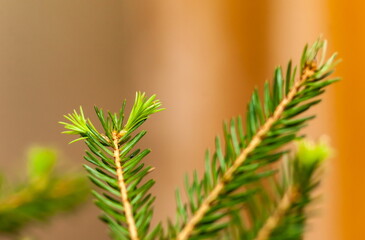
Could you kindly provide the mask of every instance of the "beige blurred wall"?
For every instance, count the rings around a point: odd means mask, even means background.
[[[365,168],[364,153],[365,143],[363,135],[365,131],[364,119],[365,117],[365,94],[364,96],[365,82],[363,77],[365,46],[364,48],[365,36],[365,23],[364,18],[365,2],[360,0],[348,2],[337,0],[332,1],[328,1],[330,13],[330,27],[335,49],[338,50],[343,61],[338,68],[340,74],[343,78],[342,82],[335,87],[335,99],[336,115],[335,119],[336,127],[336,144],[338,159],[336,167],[337,171],[336,186],[337,195],[338,223],[342,230],[339,234],[341,239],[365,239],[365,232],[363,228],[364,222],[365,209],[364,205],[365,199],[365,177],[363,169]]]
[[[143,145],[154,149],[148,160],[157,168],[153,175],[157,182],[154,191],[157,195],[155,221],[174,215],[174,190],[181,185],[184,173],[196,168],[202,170],[204,150],[208,147],[212,147],[214,136],[220,132],[222,120],[243,113],[250,93],[255,85],[261,87],[264,80],[272,78],[272,68],[279,64],[285,64],[288,58],[298,56],[305,42],[312,41],[321,33],[326,33],[326,17],[323,13],[325,6],[318,1],[246,1],[242,0],[214,1],[171,1],[167,0],[145,1],[102,1],[92,0],[52,1],[0,0],[0,74],[1,138],[3,157],[0,161],[0,167],[15,175],[20,175],[18,171],[25,148],[33,143],[56,145],[68,160],[67,165],[80,168],[84,146],[80,144],[66,145],[70,138],[60,135],[61,128],[57,123],[64,114],[81,105],[91,114],[93,104],[117,111],[122,99],[126,98],[132,103],[134,91],[140,90],[158,94],[167,110],[153,117],[147,124],[149,132]],[[38,227],[30,230],[44,239],[107,239],[105,227],[95,217],[99,211],[90,204],[75,215],[57,219],[47,228]],[[332,224],[325,209],[325,215],[315,223],[309,239],[333,239],[325,230]],[[321,109],[321,115],[309,131],[311,136],[318,137],[317,132],[329,132],[331,127],[327,124],[330,113],[322,111],[328,107],[331,100],[327,99]]]

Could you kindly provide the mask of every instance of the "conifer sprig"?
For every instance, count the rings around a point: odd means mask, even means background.
[[[317,188],[321,181],[323,162],[330,156],[330,150],[325,142],[314,143],[306,140],[302,140],[297,143],[297,150],[295,154],[289,154],[285,155],[278,173],[262,182],[255,183],[254,187],[261,189],[252,197],[246,203],[247,207],[236,212],[231,212],[229,227],[224,231],[220,235],[217,239],[222,240],[294,240],[303,239],[303,235],[306,229],[306,223],[308,212],[306,208],[317,196],[313,195],[313,191]]]
[[[64,212],[72,212],[86,201],[89,195],[89,188],[84,175],[76,172],[68,172],[60,173],[56,166],[59,161],[57,152],[54,149],[41,147],[32,147],[27,155],[27,162],[19,166],[26,167],[27,172],[20,173],[22,177],[21,182],[8,181],[2,173],[0,173],[0,239],[19,239],[25,229],[34,224],[44,223],[50,220],[54,216]]]
[[[229,225],[226,216],[234,209],[239,209],[246,200],[251,198],[254,192],[243,189],[245,185],[271,175],[274,171],[257,171],[264,166],[279,159],[285,151],[277,151],[287,143],[297,138],[298,131],[305,126],[307,121],[315,116],[294,118],[304,112],[321,100],[313,99],[323,93],[325,87],[339,79],[325,79],[332,73],[335,63],[336,53],[322,64],[318,65],[316,60],[320,50],[326,45],[325,41],[319,40],[309,47],[305,47],[301,60],[298,79],[296,76],[296,68],[292,71],[291,61],[289,62],[285,77],[280,67],[275,70],[272,87],[266,82],[264,92],[264,102],[261,104],[258,92],[255,91],[248,106],[246,118],[246,133],[244,133],[241,119],[232,120],[230,126],[225,126],[224,133],[226,148],[224,154],[219,139],[216,140],[216,151],[211,159],[208,153],[206,160],[206,170],[202,179],[200,181],[195,173],[192,183],[186,185],[189,202],[185,204],[177,198],[178,212],[177,224],[170,226],[170,237],[175,237],[179,240],[212,238]],[[322,56],[326,53],[322,51]]]
[[[304,233],[306,217],[304,209],[311,201],[313,197],[311,194],[315,188],[320,184],[320,173],[323,162],[330,156],[330,151],[328,147],[323,141],[316,144],[309,141],[301,141],[297,143],[298,148],[295,156],[287,159],[283,164],[281,183],[274,179],[278,191],[274,197],[280,199],[273,210],[264,221],[254,240],[265,240],[279,238],[283,240],[288,239],[300,239]],[[260,203],[263,208],[270,209],[273,204],[276,200],[267,193],[263,193],[268,201]],[[252,219],[257,224],[259,225],[259,221]],[[257,213],[250,213],[251,217]],[[248,235],[247,232],[241,235]]]
[[[124,101],[123,106],[118,114],[109,112],[105,117],[102,109],[95,107],[96,114],[104,130],[103,134],[96,130],[96,129],[89,119],[86,119],[81,108],[79,113],[75,110],[73,114],[66,115],[65,118],[70,122],[61,122],[67,130],[63,133],[79,135],[80,137],[73,141],[84,140],[90,150],[86,152],[85,159],[94,165],[94,167],[84,165],[92,182],[104,191],[103,193],[93,192],[96,199],[96,204],[104,213],[100,218],[109,225],[114,239],[130,239],[135,240],[152,238],[156,235],[156,231],[152,231],[152,235],[148,235],[150,222],[153,212],[152,206],[154,199],[148,191],[154,184],[154,180],[149,180],[141,184],[141,180],[153,169],[150,167],[145,167],[141,161],[151,150],[133,150],[135,146],[146,133],[146,131],[142,131],[132,137],[133,132],[146,121],[151,114],[161,111],[161,104],[154,95],[149,98],[143,93],[137,92],[134,104],[130,113],[126,124],[123,123],[124,119],[124,112],[126,101]]]

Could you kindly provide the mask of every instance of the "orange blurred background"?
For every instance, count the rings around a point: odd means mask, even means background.
[[[314,111],[319,115],[306,131],[312,139],[324,134],[329,135],[337,154],[329,166],[323,188],[322,214],[312,222],[307,238],[313,240],[365,240],[365,234],[362,228],[365,214],[365,175],[363,171],[365,164],[361,157],[365,145],[361,135],[364,131],[365,82],[362,78],[363,56],[365,52],[365,20],[363,16],[365,5],[364,1],[316,0],[296,1],[286,0],[268,1],[229,0],[213,1],[203,0],[199,1],[159,0],[152,1],[48,0],[0,0],[0,80],[1,134],[2,158],[0,162],[0,168],[14,179],[18,177],[25,149],[34,143],[59,147],[67,161],[66,166],[81,169],[82,157],[84,146],[80,144],[66,145],[70,139],[60,134],[62,128],[57,122],[62,120],[62,115],[81,105],[91,116],[93,104],[116,111],[125,97],[132,102],[135,91],[139,90],[157,94],[168,110],[154,116],[147,124],[149,132],[143,143],[154,150],[148,159],[157,169],[152,176],[158,181],[153,191],[158,195],[156,203],[156,220],[174,216],[174,190],[181,185],[184,173],[196,168],[202,170],[204,150],[208,147],[212,147],[214,136],[220,132],[222,120],[244,113],[245,106],[254,87],[262,87],[263,81],[272,77],[273,68],[277,65],[283,65],[291,58],[297,61],[305,43],[312,42],[322,33],[329,41],[330,51],[338,51],[343,60],[335,74],[344,78],[326,94],[324,102]],[[58,218],[45,228],[40,226],[27,230],[41,239],[107,239],[107,228],[95,218],[99,211],[90,203],[74,215]]]

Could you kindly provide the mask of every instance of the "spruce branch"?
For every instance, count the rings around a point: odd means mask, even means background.
[[[274,161],[278,160],[285,151],[275,153],[275,151],[297,137],[297,133],[312,116],[299,119],[292,119],[320,101],[312,99],[324,92],[323,88],[338,80],[337,79],[323,80],[332,73],[332,68],[336,64],[335,60],[336,54],[329,58],[324,64],[317,66],[316,58],[320,49],[325,45],[325,41],[319,40],[310,47],[304,49],[300,65],[300,77],[295,81],[296,67],[292,73],[291,65],[289,61],[285,82],[281,68],[277,68],[274,75],[274,83],[271,91],[268,84],[265,84],[264,102],[262,106],[256,90],[248,106],[246,135],[244,134],[240,118],[238,121],[238,130],[233,120],[229,130],[225,126],[225,133],[226,151],[224,156],[219,139],[216,142],[216,152],[211,161],[207,161],[205,173],[200,183],[195,176],[192,185],[186,187],[189,199],[190,219],[187,207],[178,200],[178,221],[172,231],[177,231],[176,239],[180,240],[193,239],[200,239],[216,235],[219,231],[227,226],[224,222],[224,218],[228,213],[227,204],[239,206],[250,197],[250,192],[246,191],[239,193],[239,189],[250,181],[256,181],[261,178],[271,175],[272,171],[257,174],[253,172]],[[249,180],[245,177],[251,172],[252,176]],[[240,139],[235,135],[239,131]],[[206,226],[209,221],[210,225]]]
[[[220,181],[217,185],[207,197],[202,204],[195,214],[180,233],[177,238],[179,240],[183,240],[187,239],[190,235],[196,224],[202,219],[205,214],[209,209],[212,202],[216,200],[226,184],[231,181],[234,173],[242,164],[246,160],[249,153],[250,153],[261,143],[263,136],[265,136],[272,126],[281,116],[285,108],[288,104],[298,92],[304,81],[305,81],[314,74],[312,63],[308,63],[310,64],[306,65],[300,78],[295,84],[288,94],[280,103],[275,110],[273,115],[269,118],[252,139],[249,143],[247,147],[243,150],[239,156],[234,162],[232,166],[227,170]]]
[[[131,135],[148,119],[150,115],[162,110],[160,101],[156,99],[155,95],[147,98],[145,93],[136,92],[135,101],[126,123],[124,125],[124,112],[127,101],[124,101],[119,113],[109,113],[105,116],[102,109],[95,107],[96,114],[105,132],[101,133],[97,130],[89,119],[85,118],[81,108],[79,113],[75,110],[73,114],[66,115],[65,118],[70,122],[61,122],[67,130],[63,133],[80,135],[80,137],[73,141],[83,140],[89,148],[84,158],[95,167],[84,165],[89,174],[89,178],[93,183],[104,191],[103,193],[93,192],[96,205],[104,212],[101,219],[108,224],[111,230],[112,237],[115,239],[129,239],[133,240],[144,239],[152,239],[160,233],[160,225],[149,233],[150,222],[153,212],[152,205],[155,199],[148,191],[155,183],[151,179],[145,182],[141,183],[147,174],[152,171],[152,167],[145,167],[141,161],[151,150],[133,150],[136,145],[146,133],[146,131],[142,131],[134,136]]]

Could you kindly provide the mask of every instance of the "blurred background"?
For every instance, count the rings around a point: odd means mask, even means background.
[[[260,1],[236,0],[202,1],[158,0],[151,1],[49,0],[0,0],[0,103],[1,113],[0,136],[1,152],[0,169],[13,179],[20,178],[25,149],[35,143],[57,147],[63,154],[65,168],[81,169],[82,157],[85,147],[81,144],[67,145],[71,138],[61,135],[62,127],[57,122],[62,120],[62,115],[82,105],[87,113],[91,116],[93,104],[113,111],[119,109],[122,99],[127,98],[131,104],[136,90],[145,91],[149,94],[156,93],[168,110],[154,116],[146,125],[149,132],[142,144],[154,149],[148,160],[157,168],[153,175],[157,182],[153,190],[157,195],[155,221],[174,216],[174,190],[181,185],[184,173],[196,168],[202,169],[205,149],[213,146],[214,136],[221,132],[222,120],[244,113],[246,104],[254,87],[262,88],[263,81],[271,78],[275,66],[284,65],[291,57],[296,63],[305,43],[312,42],[321,34],[328,39],[330,52],[338,51],[343,61],[338,67],[336,75],[343,77],[343,81],[330,88],[323,103],[314,110],[319,115],[305,131],[311,139],[324,134],[329,135],[336,152],[327,171],[325,183],[321,190],[325,196],[319,206],[322,212],[312,223],[307,238],[313,240],[326,240],[365,239],[363,227],[365,212],[365,180],[363,154],[365,144],[362,135],[365,131],[364,117],[365,85],[363,69],[365,50],[365,5],[365,1],[317,0],[296,1],[292,0]],[[107,229],[96,217],[99,211],[91,203],[73,214],[56,218],[48,226],[37,226],[27,230],[41,239],[83,239],[94,240],[107,239]]]

